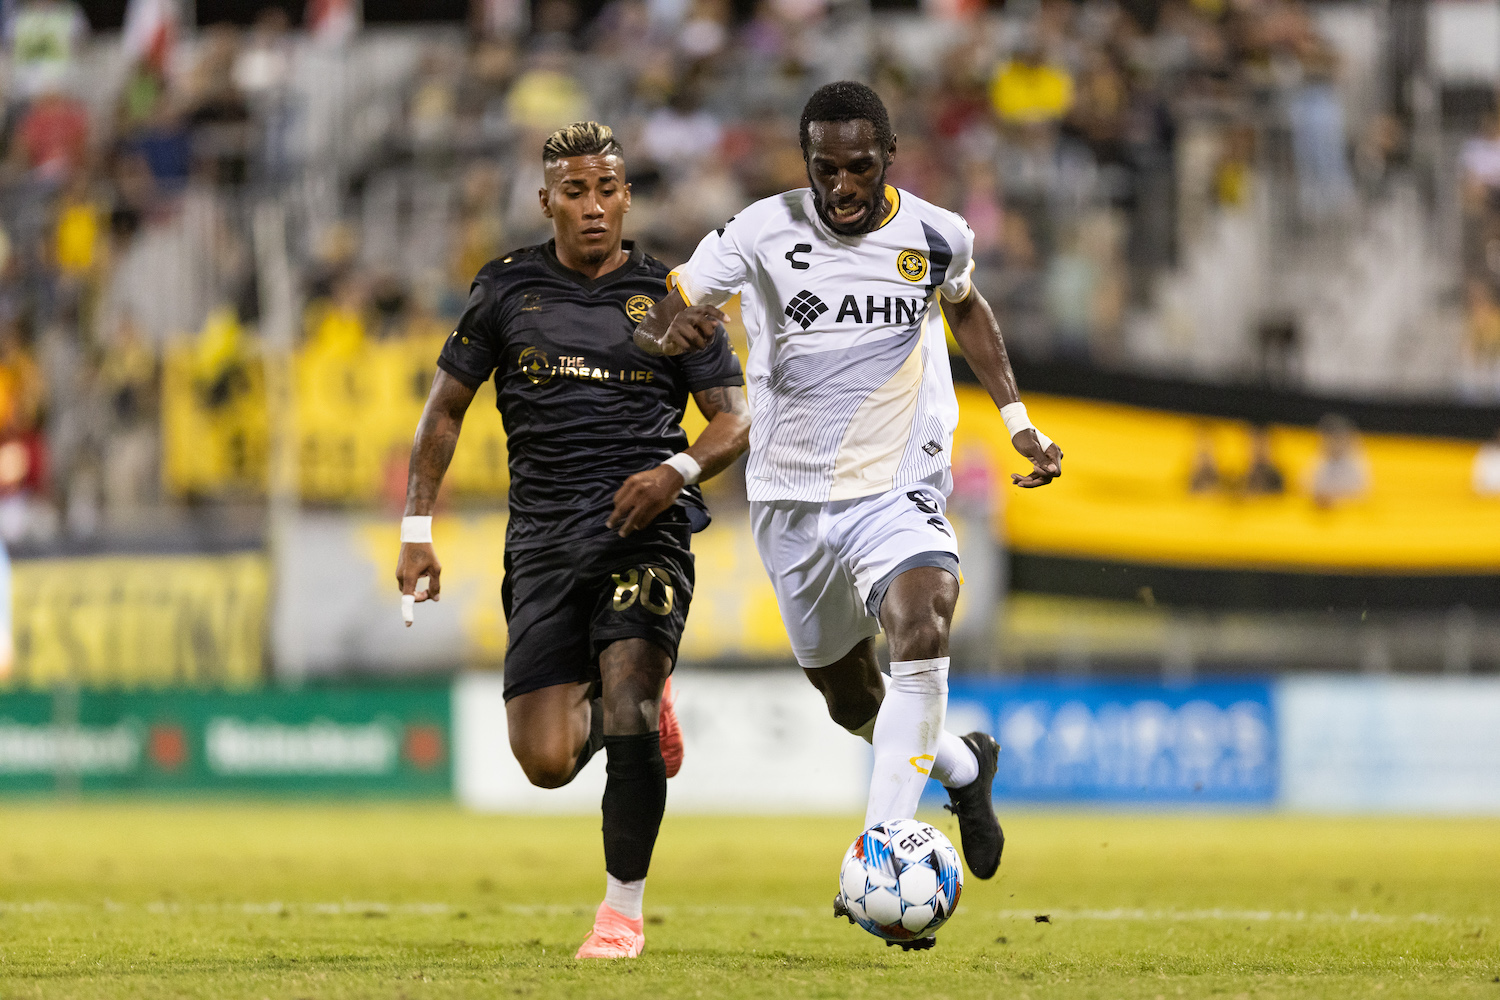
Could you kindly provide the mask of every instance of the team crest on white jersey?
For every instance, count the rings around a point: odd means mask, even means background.
[[[927,258],[915,249],[903,249],[898,256],[897,264],[898,270],[903,277],[912,282],[920,282],[926,277],[928,270]]]

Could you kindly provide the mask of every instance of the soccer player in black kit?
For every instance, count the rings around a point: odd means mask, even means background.
[[[553,221],[554,240],[514,252],[481,268],[457,328],[446,342],[414,442],[397,577],[409,623],[412,604],[439,598],[441,568],[431,543],[429,516],[474,392],[493,374],[508,442],[511,480],[503,594],[509,636],[504,668],[508,731],[512,750],[532,784],[554,788],[569,782],[600,747],[605,751],[607,781],[602,806],[607,893],[577,958],[636,957],[644,946],[642,907],[644,882],[665,805],[667,770],[663,757],[663,691],[675,662],[695,580],[689,537],[710,521],[697,482],[727,468],[747,448],[749,423],[742,371],[713,309],[688,317],[711,339],[709,349],[680,357],[650,356],[632,343],[632,332],[650,307],[666,296],[667,267],[621,237],[630,198],[621,148],[608,127],[585,121],[557,131],[544,144],[545,187],[539,194],[543,213]],[[709,423],[691,446],[679,425],[690,394]]]

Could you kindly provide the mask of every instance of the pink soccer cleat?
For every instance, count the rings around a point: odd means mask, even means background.
[[[684,748],[681,730],[675,711],[670,676],[664,685],[659,718],[659,740],[667,778],[673,778],[679,771],[684,757]]]
[[[575,955],[575,959],[612,958],[634,958],[642,953],[645,942],[642,918],[630,919],[620,914],[602,902],[597,911],[593,930]]]

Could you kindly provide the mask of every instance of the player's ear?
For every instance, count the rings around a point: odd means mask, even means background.
[[[539,200],[544,217],[551,219],[553,215],[550,205],[549,189],[544,188],[538,190]]]
[[[885,152],[884,161],[888,167],[895,159],[897,147],[897,139],[895,134],[893,133],[889,143]]]
[[[623,212],[628,213],[631,207],[632,189],[631,184],[627,182],[622,186],[623,194]]]

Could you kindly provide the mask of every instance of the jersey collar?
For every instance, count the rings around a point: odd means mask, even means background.
[[[830,229],[817,211],[815,199],[811,188],[806,188],[804,197],[805,211],[808,218],[819,231],[839,240],[857,240],[880,230],[890,223],[899,212],[901,202],[900,191],[892,185],[886,184],[884,190],[885,198],[890,207],[887,213],[879,225],[869,232],[852,237]]]
[[[600,276],[596,279],[589,278],[583,274],[562,264],[556,253],[555,239],[549,241],[543,246],[542,258],[548,267],[556,273],[590,291],[611,283],[629,274],[644,261],[644,252],[633,240],[622,240],[622,246],[629,254],[627,261],[619,267]]]
[[[876,229],[877,231],[892,221],[900,209],[900,193],[894,186],[887,184],[884,189],[884,195],[890,206],[889,211]]]

